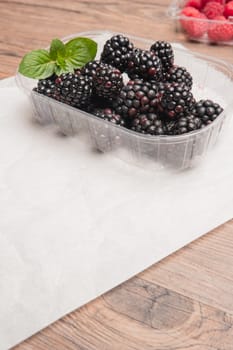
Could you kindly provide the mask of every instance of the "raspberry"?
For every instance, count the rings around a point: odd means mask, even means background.
[[[211,2],[215,2],[220,4],[224,4],[224,0],[201,0],[201,8],[204,8],[207,3]]]
[[[208,36],[210,40],[214,42],[219,41],[228,41],[232,39],[233,37],[233,23],[228,22],[228,23],[225,21],[223,16],[219,16],[214,19],[219,21],[212,24],[211,25],[208,30]],[[222,24],[221,22],[222,20]]]
[[[203,36],[206,32],[208,28],[208,25],[206,16],[204,14],[200,13],[199,15],[195,16],[194,20],[187,20],[184,28],[189,36],[193,38],[199,38]]]
[[[202,5],[201,0],[189,0],[185,3],[185,7],[193,7],[199,10],[200,10]]]
[[[196,8],[189,6],[185,7],[184,7],[181,12],[181,14],[180,12],[181,16],[183,16],[194,17],[200,13]]]
[[[199,15],[200,13],[196,8],[192,7],[188,6],[190,7],[187,7],[183,8],[181,12],[180,13],[181,16],[180,23],[183,28],[186,29],[186,26],[188,22],[188,19],[184,18],[187,17],[195,17]]]
[[[182,9],[180,23],[183,28],[190,36],[194,38],[198,38],[205,34],[207,30],[207,25],[208,25],[206,21],[201,21],[201,19],[207,20],[205,19],[207,19],[205,15],[199,12],[196,8],[192,7],[186,7]],[[190,18],[184,18],[186,17],[193,17],[194,21],[191,21]],[[195,20],[195,19],[197,19],[199,20]]]
[[[217,16],[214,18],[212,23],[214,24],[214,21],[227,21],[227,20],[222,14],[221,16]]]
[[[224,11],[225,18],[226,16],[227,18],[231,16],[233,16],[233,1],[228,2],[225,6]]]
[[[203,10],[203,13],[210,19],[212,19],[223,14],[224,8],[224,6],[219,3],[211,1],[207,3]]]

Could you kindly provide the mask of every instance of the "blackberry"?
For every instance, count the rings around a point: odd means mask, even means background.
[[[160,59],[152,52],[144,50],[141,50],[137,49],[139,50],[134,50],[130,55],[130,56],[127,68],[127,72],[129,76],[131,79],[140,78],[147,80],[154,80],[159,81],[162,77],[162,67]]]
[[[223,110],[223,109],[218,103],[214,103],[214,102],[208,99],[206,100],[201,100],[197,102],[194,106],[192,110],[192,113],[197,117],[199,117],[204,124],[207,125],[213,122],[219,115]]]
[[[157,99],[160,100],[166,88],[168,88],[171,84],[167,82],[159,82],[155,83],[157,84]]]
[[[173,66],[174,60],[174,53],[171,44],[165,41],[157,41],[151,46],[150,50],[154,52],[160,59],[162,64],[163,70],[165,72],[166,72]]]
[[[174,66],[168,70],[164,77],[167,82],[174,83],[182,84],[183,83],[191,90],[193,82],[192,76],[191,75],[187,70],[186,68],[178,66]]]
[[[37,88],[36,86],[33,90],[41,94],[45,95],[49,97],[55,98],[56,87],[55,84],[54,80],[54,76],[48,78],[39,80],[37,84]]]
[[[124,72],[128,64],[129,55],[132,51],[134,47],[132,43],[130,42],[128,38],[122,35],[116,35],[111,38],[107,40],[104,46],[103,51],[101,55],[101,61],[108,64],[112,65],[112,66],[117,68],[122,72]]]
[[[96,95],[106,98],[112,98],[116,96],[119,92],[123,86],[123,78],[121,72],[117,69],[107,64],[102,64],[96,68],[96,72],[94,76],[93,77],[93,82],[95,90]]]
[[[141,114],[132,120],[132,122],[130,126],[130,129],[140,133],[146,134],[157,135],[164,135],[165,131],[164,125],[163,121],[161,121],[156,113],[148,113],[146,114]]]
[[[92,95],[93,84],[91,78],[83,75],[79,72],[75,73],[67,73],[60,76],[55,80],[56,90],[56,99],[71,106],[83,108],[88,104]]]
[[[165,86],[164,91],[160,99],[158,106],[159,110],[166,115],[167,118],[172,119],[177,119],[181,117],[186,115],[192,108],[195,102],[195,101],[192,94],[189,90],[190,89],[183,84],[179,84],[175,83],[173,84],[169,84]]]
[[[157,84],[150,82],[145,82],[139,79],[135,80],[129,81],[127,85],[123,87],[118,97],[113,102],[113,106],[116,112],[121,115],[125,118],[135,118],[138,114],[143,113],[155,112],[156,110],[158,101],[156,96],[157,94]]]
[[[175,131],[177,121],[175,120],[171,120],[167,121],[166,119],[165,124],[165,131],[166,135],[172,135],[176,134]]]
[[[125,120],[118,114],[117,114],[110,108],[100,109],[102,108],[95,108],[93,112],[94,115],[100,118],[108,121],[121,126],[125,126]]]
[[[96,60],[92,61],[91,61],[87,63],[83,66],[81,70],[81,74],[89,76],[91,78],[93,78],[96,74],[97,68],[98,68],[103,64],[100,61]]]
[[[174,135],[178,135],[190,132],[196,130],[197,130],[203,127],[203,123],[202,123],[201,119],[191,114],[180,118],[174,123],[173,128],[169,124],[167,128],[167,133]]]

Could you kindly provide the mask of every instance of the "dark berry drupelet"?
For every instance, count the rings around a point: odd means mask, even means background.
[[[194,106],[192,110],[192,114],[201,119],[202,122],[206,125],[207,125],[213,122],[219,115],[223,110],[223,109],[219,104],[207,99],[208,100],[201,100],[197,102]]]
[[[132,79],[141,78],[147,80],[152,80],[159,81],[162,77],[162,65],[160,60],[158,56],[156,56],[153,52],[144,50],[139,50],[139,49],[133,51],[130,56],[128,64],[127,69],[128,76]]]
[[[173,66],[174,60],[174,53],[171,44],[165,41],[157,41],[151,46],[150,50],[154,52],[160,59],[162,64],[163,70],[165,72],[166,72]]]
[[[165,130],[165,134],[168,135],[174,135],[176,134],[175,131],[177,120],[165,120],[164,124]]]
[[[175,84],[169,84],[165,86],[164,91],[158,105],[160,111],[169,119],[177,119],[189,113],[193,106],[195,102],[194,98],[188,87],[183,84],[173,83]]]
[[[165,131],[164,124],[164,122],[159,119],[157,114],[155,113],[148,113],[146,114],[141,114],[137,116],[137,117],[133,119],[130,125],[130,129],[137,132],[145,134],[156,135],[164,135]]]
[[[83,75],[79,73],[71,73],[63,74],[55,80],[56,90],[56,99],[62,102],[74,107],[78,107],[82,108],[88,105],[89,102],[92,95],[93,87],[93,83],[91,78],[87,76]]]
[[[125,120],[118,114],[117,114],[110,108],[100,109],[102,108],[95,108],[92,113],[96,116],[100,118],[121,126],[125,126]]]
[[[113,67],[107,64],[102,64],[98,67],[96,68],[96,72],[94,76],[93,77],[93,84],[96,95],[106,98],[110,98],[110,99],[118,95],[123,86],[123,78],[121,73],[120,70]]]
[[[192,76],[191,75],[187,70],[186,68],[178,66],[173,66],[173,67],[168,70],[168,71],[164,76],[165,81],[172,83],[174,82],[175,83],[181,84],[183,83],[191,90],[193,82]]]
[[[36,86],[33,90],[41,94],[45,95],[49,97],[55,98],[56,87],[55,84],[55,77],[53,76],[48,78],[39,80],[37,84],[37,88]]]
[[[101,55],[101,61],[108,64],[112,65],[112,66],[117,68],[122,72],[124,72],[128,64],[129,55],[133,50],[134,46],[133,45],[128,38],[122,35],[116,35],[111,38],[107,40],[104,46],[103,51]]]
[[[157,84],[149,82],[145,82],[139,79],[135,80],[129,81],[127,85],[123,87],[119,95],[113,103],[113,107],[117,113],[121,115],[125,118],[135,118],[138,114],[143,113],[155,112],[156,110],[158,101],[156,96],[157,94]]]

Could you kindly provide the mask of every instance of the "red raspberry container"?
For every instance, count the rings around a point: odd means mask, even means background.
[[[184,32],[189,40],[210,44],[233,45],[233,17],[229,17],[228,19],[224,20],[218,20],[212,19],[191,17],[183,15],[181,11],[184,8],[187,1],[181,0],[173,0],[169,7],[167,12],[168,16],[174,20],[175,31],[180,31]]]

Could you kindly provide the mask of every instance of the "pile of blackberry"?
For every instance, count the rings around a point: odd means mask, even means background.
[[[186,68],[174,65],[174,54],[171,44],[165,41],[156,41],[147,50],[134,47],[133,43],[126,37],[120,34],[112,37],[105,44],[99,60],[90,61],[80,69],[60,76],[54,75],[47,79],[39,80],[37,86],[34,90],[39,93],[74,107],[79,108],[93,114],[99,118],[139,133],[151,135],[180,135],[200,129],[213,122],[223,110],[220,105],[210,100],[204,100],[196,101],[192,93],[193,78]]]

